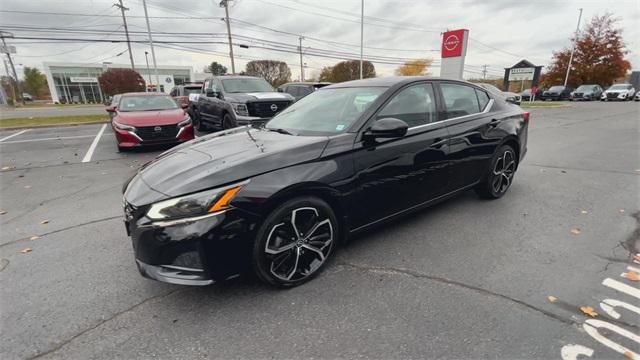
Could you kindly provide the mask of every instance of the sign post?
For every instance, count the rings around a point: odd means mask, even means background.
[[[458,29],[460,30],[446,31],[443,35],[441,50],[441,69],[440,76],[444,78],[462,79],[467,48],[469,31],[466,29]]]

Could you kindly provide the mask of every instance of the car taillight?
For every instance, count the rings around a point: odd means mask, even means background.
[[[530,116],[530,112],[525,112],[523,113],[523,117],[525,121],[525,122],[529,122]]]

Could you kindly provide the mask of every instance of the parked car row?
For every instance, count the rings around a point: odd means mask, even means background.
[[[592,101],[596,100],[607,101],[631,101],[636,93],[636,89],[630,84],[615,84],[611,86],[605,91],[600,85],[594,84],[584,84],[575,89],[568,86],[553,86],[546,90],[538,89],[535,95],[535,100],[548,101]],[[523,101],[531,101],[531,89],[527,89],[519,94]]]

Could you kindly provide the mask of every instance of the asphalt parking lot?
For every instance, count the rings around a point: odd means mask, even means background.
[[[1,237],[0,242],[1,329],[0,356],[4,359],[63,358],[81,359],[146,358],[447,358],[552,359],[591,350],[593,359],[624,359],[623,355],[589,336],[587,321],[594,320],[579,309],[590,305],[598,314],[595,319],[606,321],[632,334],[626,337],[611,329],[599,332],[624,347],[639,353],[640,314],[618,306],[619,319],[602,309],[600,303],[610,298],[640,307],[640,284],[621,277],[621,273],[640,266],[631,260],[640,250],[640,103],[575,103],[566,108],[531,110],[529,150],[509,192],[499,201],[482,201],[471,192],[361,235],[339,250],[335,259],[317,279],[300,287],[284,291],[271,289],[252,279],[241,278],[207,287],[181,287],[147,280],[139,276],[122,222],[122,181],[161,150],[118,153],[110,127],[97,139],[103,125],[0,131],[0,210]]]

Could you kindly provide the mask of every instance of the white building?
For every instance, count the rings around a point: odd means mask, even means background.
[[[104,96],[97,80],[102,73],[110,68],[131,68],[130,64],[96,63],[55,63],[45,62],[43,65],[49,88],[53,102],[72,103],[100,103],[104,101]],[[169,93],[174,86],[191,82],[194,77],[192,66],[163,66],[157,65],[160,90]],[[153,67],[148,72],[146,65],[136,65],[136,71],[143,77],[148,88],[157,86],[155,73]]]

